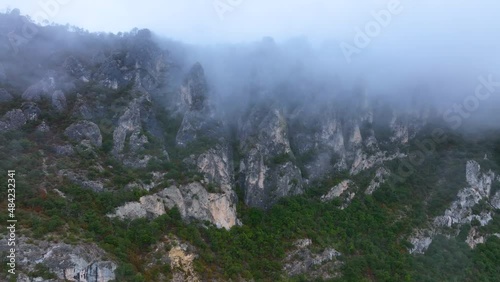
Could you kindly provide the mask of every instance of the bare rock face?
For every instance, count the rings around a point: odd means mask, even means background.
[[[218,142],[226,135],[225,125],[222,120],[217,117],[213,107],[210,103],[209,97],[209,91],[202,66],[197,62],[186,76],[180,90],[180,96],[182,101],[181,108],[184,109],[182,122],[176,136],[176,142],[177,146],[184,147],[202,138]]]
[[[109,215],[111,217],[118,217],[122,219],[128,218],[155,217],[164,214],[166,209],[178,208],[182,217],[187,220],[194,219],[202,221],[208,221],[214,224],[219,228],[224,228],[228,229],[237,224],[236,209],[235,199],[230,198],[234,195],[227,193],[209,193],[204,186],[197,182],[195,182],[178,187],[174,186],[167,188],[153,195],[145,196],[140,198],[139,202],[130,202],[116,209],[114,213]]]
[[[172,248],[169,252],[168,255],[171,263],[170,264],[171,269],[175,269],[174,270],[172,281],[181,282],[187,281],[192,282],[196,282],[201,281],[198,275],[194,269],[193,261],[198,255],[188,252],[188,248],[186,244],[182,244]]]
[[[326,201],[330,201],[336,198],[341,198],[342,203],[341,207],[342,209],[348,206],[356,194],[356,193],[358,189],[357,185],[352,181],[350,180],[345,180],[343,181],[337,185],[331,188],[329,192],[321,197],[321,201],[325,202]]]
[[[170,208],[177,206],[185,219],[191,218],[210,221],[219,227],[229,228],[237,224],[236,211],[237,196],[233,189],[234,182],[232,156],[231,149],[228,142],[227,131],[224,122],[214,115],[214,110],[210,103],[208,95],[208,88],[203,69],[200,64],[196,63],[186,76],[180,91],[180,95],[183,103],[184,115],[182,123],[176,135],[176,143],[179,147],[198,146],[207,147],[199,153],[193,154],[184,161],[190,165],[190,169],[197,171],[204,176],[204,186],[196,182],[186,185],[168,188],[161,192],[162,196],[170,199],[164,203]]]
[[[445,234],[451,230],[452,236],[456,236],[463,225],[471,223],[476,220],[482,226],[487,225],[492,219],[492,212],[488,210],[473,211],[474,208],[483,201],[490,201],[490,194],[492,183],[497,180],[495,174],[491,170],[485,173],[481,172],[481,166],[475,161],[471,160],[466,163],[466,176],[467,186],[458,192],[457,198],[444,213],[444,215],[434,218],[427,230],[421,230],[415,233],[409,240],[414,246],[409,253],[424,253],[432,241],[433,236],[437,234]],[[468,235],[466,242],[473,248],[478,244],[484,242],[484,237],[473,227]],[[499,192],[491,198],[490,205],[495,206],[495,200]]]
[[[469,246],[470,248],[474,249],[478,244],[482,244],[485,243],[486,239],[485,236],[481,235],[478,230],[477,227],[472,227],[469,232],[467,236],[466,242]]]
[[[136,35],[124,43],[124,48],[109,55],[101,53],[94,57],[94,64],[99,66],[98,70],[94,72],[91,79],[99,82],[102,86],[117,89],[121,87],[125,87],[131,83],[148,90],[153,89],[161,82],[168,67],[167,60],[167,54],[154,43],[150,31],[146,29],[138,31]],[[82,72],[78,63],[73,63],[70,67],[75,70],[75,76],[79,76]],[[86,78],[84,70],[81,80]]]
[[[21,107],[25,116],[28,121],[36,121],[40,117],[41,111],[37,104],[33,102],[24,102]]]
[[[165,207],[161,198],[156,195],[151,195],[147,196],[144,196],[140,198],[139,202],[130,202],[116,209],[115,213],[110,217],[117,217],[121,219],[132,219],[143,218],[147,217],[152,218],[165,214]]]
[[[469,186],[459,191],[456,201],[452,203],[449,209],[446,210],[444,215],[435,218],[434,223],[438,226],[445,226],[450,227],[456,224],[461,225],[465,223],[470,223],[473,219],[477,219],[482,225],[486,225],[492,218],[491,214],[487,213],[476,215],[472,213],[472,208],[480,202],[481,200],[489,198],[492,183],[495,179],[495,174],[491,171],[484,173],[480,173],[480,165],[474,161],[468,161],[466,168],[466,179]]]
[[[421,122],[414,126],[412,122],[405,122],[410,118],[401,117],[397,120],[386,120],[378,115],[375,117],[374,110],[367,105],[361,106],[353,106],[357,108],[346,110],[344,105],[324,104],[317,115],[310,112],[318,112],[318,109],[309,109],[305,103],[288,116],[292,125],[290,129],[294,152],[303,162],[301,167],[304,171],[307,179],[311,181],[321,179],[331,174],[341,171],[347,171],[352,175],[356,175],[363,171],[379,166],[386,162],[406,156],[398,151],[399,146],[404,144],[417,133]],[[381,134],[381,140],[377,139],[375,129],[387,128],[398,137],[392,139]],[[394,150],[386,151],[382,150],[381,144],[386,145],[390,144]],[[407,134],[396,125],[399,120],[403,123]],[[408,133],[409,127],[412,134]],[[407,140],[402,143],[401,139]]]
[[[72,116],[76,118],[87,120],[88,120],[92,119],[94,115],[91,108],[87,103],[81,94],[80,95],[78,92],[76,101],[74,106],[72,110]]]
[[[400,158],[406,157],[406,155],[402,153],[397,152],[390,155],[385,152],[379,151],[374,154],[367,154],[360,149],[356,151],[355,157],[350,171],[350,175],[355,175],[360,173],[360,172],[382,164],[385,162]]]
[[[26,124],[27,120],[27,119],[21,109],[16,109],[8,112],[4,115],[0,121],[0,132],[18,129],[22,126]]]
[[[65,135],[71,140],[75,142],[80,142],[86,140],[90,141],[91,144],[96,147],[102,147],[102,136],[99,127],[95,123],[88,121],[80,121],[75,123],[74,123],[68,127],[65,131]]]
[[[29,277],[29,273],[33,271],[37,265],[42,265],[58,279],[50,281],[70,281],[103,282],[114,280],[115,276],[114,272],[117,266],[115,262],[111,261],[106,253],[96,245],[87,243],[74,245],[68,245],[64,243],[57,243],[45,241],[32,240],[25,237],[19,237],[18,240],[16,256],[18,267],[22,272],[19,277],[23,276],[29,279],[24,281],[46,281],[35,277]],[[7,242],[5,239],[0,239],[2,251],[6,250]]]
[[[55,145],[53,146],[53,150],[57,155],[62,156],[69,156],[74,154],[75,152],[72,146],[68,144],[64,145]]]
[[[186,281],[193,282],[202,281],[199,274],[194,270],[194,261],[198,256],[196,248],[172,235],[164,237],[162,241],[153,246],[152,251],[146,255],[144,259],[148,267],[169,265],[172,272],[172,276],[168,277],[161,273],[158,274],[154,281],[163,282],[171,281],[182,282]]]
[[[292,277],[297,275],[306,274],[307,278],[312,280],[319,279],[331,279],[340,277],[341,273],[340,268],[343,264],[337,259],[341,254],[334,249],[328,248],[317,254],[312,252],[309,247],[313,244],[310,239],[302,239],[295,242],[295,248],[287,253],[284,262],[283,270],[288,277]]]
[[[294,158],[289,142],[287,124],[284,114],[280,110],[271,108],[256,106],[245,120],[240,122],[239,134],[240,142],[240,150],[244,156],[240,168],[240,175],[245,193],[245,203],[251,206],[267,209],[281,198],[286,196],[295,195],[303,193],[303,182],[300,169],[296,166],[293,160]]]
[[[215,147],[210,149],[197,157],[196,164],[198,171],[204,174],[206,178],[206,182],[210,183],[214,183],[220,186],[220,191],[227,192],[231,191],[233,182],[234,182],[233,171],[232,157],[230,153],[230,150],[226,144],[217,144]]]
[[[236,205],[230,197],[232,196],[227,194],[210,193],[199,183],[195,182],[184,186],[167,188],[159,193],[160,196],[164,196],[166,206],[171,207],[176,206],[180,211],[182,216],[187,219],[191,218],[199,220],[206,220],[214,223],[217,227],[229,229],[231,227],[237,224],[236,211]]]
[[[153,157],[149,155],[144,154],[145,146],[150,142],[145,133],[146,132],[156,136],[156,120],[151,109],[151,98],[148,92],[142,91],[138,91],[138,96],[131,101],[124,112],[120,117],[117,125],[113,132],[113,144],[112,153],[114,157],[121,161],[126,166],[137,168],[144,168]]]
[[[378,189],[387,179],[387,178],[390,174],[390,172],[386,169],[382,167],[381,167],[379,168],[378,168],[374,177],[365,191],[365,194],[370,195]]]
[[[181,98],[184,103],[186,108],[191,111],[198,111],[202,110],[205,106],[205,102],[208,89],[207,83],[205,77],[204,71],[200,63],[195,63],[185,78],[183,86],[181,86]]]
[[[435,234],[433,230],[417,230],[414,235],[409,239],[410,243],[414,246],[408,251],[412,254],[423,254],[428,248],[432,242]]]

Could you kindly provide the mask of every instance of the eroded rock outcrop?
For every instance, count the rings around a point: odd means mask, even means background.
[[[177,146],[185,147],[194,142],[201,139],[217,142],[223,142],[227,130],[225,125],[222,120],[217,117],[208,97],[209,91],[203,68],[198,62],[190,70],[186,76],[180,90],[181,104],[181,108],[184,110],[182,123],[177,133],[176,138]]]
[[[314,253],[309,249],[313,242],[309,239],[302,239],[296,241],[294,244],[295,248],[287,253],[284,262],[283,270],[289,278],[290,277],[301,275],[306,275],[307,278],[312,280],[317,279],[331,279],[340,277],[341,274],[340,269],[342,263],[338,258],[341,254],[333,248],[328,248],[319,253]]]
[[[163,273],[159,273],[154,279],[159,282],[168,281],[183,282],[187,281],[192,282],[202,281],[199,274],[196,271],[194,267],[194,260],[198,257],[197,253],[197,249],[188,243],[184,242],[176,237],[171,235],[164,237],[162,241],[153,246],[152,251],[145,256],[146,263],[148,267],[170,265],[171,276],[167,276]]]
[[[152,156],[143,153],[145,146],[150,141],[144,133],[146,130],[143,126],[143,121],[146,122],[149,117],[148,113],[150,109],[151,98],[147,92],[141,92],[139,97],[132,100],[129,104],[125,111],[118,120],[118,124],[113,133],[113,143],[112,154],[117,158],[121,160],[125,165],[133,167],[145,167]]]
[[[25,124],[26,124],[27,120],[27,119],[21,109],[16,109],[14,110],[8,111],[0,120],[0,132],[18,129]]]
[[[30,277],[32,272],[37,268],[37,265],[41,265],[57,277],[57,281],[101,282],[107,282],[115,279],[115,270],[118,266],[114,261],[110,260],[108,255],[95,244],[83,243],[75,245],[70,245],[63,243],[59,243],[29,239],[22,236],[18,238],[16,256],[18,267],[21,272],[17,275],[30,279],[25,281],[48,281],[46,280],[30,280],[42,278]],[[1,239],[0,244],[2,251],[6,250],[7,246],[7,239]]]
[[[85,140],[89,140],[90,144],[96,147],[101,147],[102,143],[102,136],[99,127],[95,123],[88,121],[80,121],[70,125],[65,131],[65,135],[71,140],[75,142],[81,142]]]
[[[113,89],[124,87],[132,83],[137,87],[142,87],[147,90],[155,89],[163,80],[163,77],[168,68],[167,54],[154,43],[151,33],[147,28],[140,30],[126,42],[124,48],[117,50],[108,56],[101,53],[95,56],[93,63],[99,66],[98,70],[92,74],[91,80],[97,81],[103,86]],[[86,78],[85,68],[81,63],[72,61],[68,65],[70,71],[74,72],[76,77],[80,75],[82,80]]]
[[[389,155],[387,152],[380,151],[374,154],[369,155],[361,150],[357,150],[355,156],[350,172],[353,176],[363,171],[375,167],[384,163],[385,162],[397,159],[406,157],[406,154],[398,152]]]
[[[130,202],[116,209],[114,213],[109,215],[111,217],[118,217],[122,219],[130,218],[133,219],[143,217],[156,217],[165,213],[166,209],[178,208],[182,217],[187,220],[194,219],[202,221],[208,221],[220,228],[224,228],[228,229],[237,224],[238,220],[236,216],[236,207],[234,203],[234,199],[229,198],[233,195],[226,193],[209,193],[203,185],[197,182],[194,182],[189,184],[180,186],[172,186],[152,195],[145,196],[140,198],[139,202]]]
[[[390,172],[386,169],[382,167],[381,167],[377,169],[377,170],[374,177],[365,191],[365,194],[370,195],[378,189],[388,178],[390,174]]]
[[[321,197],[321,201],[325,202],[326,201],[330,201],[339,197],[341,201],[341,210],[347,207],[355,196],[357,192],[358,188],[354,182],[350,180],[344,180],[337,185],[331,188],[329,192]]]
[[[256,106],[245,120],[240,122],[239,134],[240,142],[240,150],[243,155],[243,159],[240,165],[240,173],[245,193],[245,203],[251,206],[267,209],[282,197],[300,194],[304,191],[301,171],[295,164],[293,160],[294,156],[289,143],[287,124],[284,114],[279,109],[260,106]]]
[[[495,174],[491,170],[487,172],[481,172],[481,166],[475,161],[471,160],[466,163],[466,176],[467,186],[459,191],[456,199],[444,213],[444,215],[434,218],[427,230],[420,230],[411,237],[410,241],[414,246],[409,253],[424,253],[432,241],[432,238],[437,234],[450,234],[452,237],[458,235],[461,227],[465,224],[470,224],[475,220],[482,226],[488,224],[492,219],[492,212],[487,209],[473,210],[484,201],[489,202],[492,183],[497,180]],[[467,243],[472,247],[479,243],[483,243],[484,239],[473,226],[467,237]],[[492,198],[493,203],[497,193]]]

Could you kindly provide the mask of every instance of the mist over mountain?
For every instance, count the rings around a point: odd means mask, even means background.
[[[85,2],[50,0],[38,3],[5,1],[7,8],[0,15],[0,169],[0,183],[16,183],[15,190],[0,190],[0,203],[8,211],[0,215],[3,230],[0,248],[3,258],[0,279],[20,281],[493,281],[500,279],[497,266],[500,259],[500,98],[499,47],[496,2],[471,3],[464,1],[372,1],[361,4],[344,1],[274,1],[153,1],[139,5],[131,1]],[[15,228],[8,229],[8,218],[16,218]]]

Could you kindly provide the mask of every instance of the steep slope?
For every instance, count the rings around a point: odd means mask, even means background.
[[[357,85],[348,90],[330,82],[319,83],[295,72],[280,74],[284,81],[270,82],[262,78],[276,70],[266,62],[270,56],[280,56],[280,48],[270,39],[255,45],[249,77],[241,77],[245,85],[230,90],[245,103],[231,105],[219,91],[224,88],[205,65],[190,60],[198,55],[192,48],[181,44],[169,47],[185,50],[188,60],[163,49],[150,30],[136,30],[120,35],[93,34],[69,27],[41,25],[37,36],[12,50],[9,33],[20,33],[27,19],[17,14],[0,14],[0,168],[4,171],[16,169],[16,197],[18,280],[37,281],[298,281],[308,280],[363,281],[498,280],[497,266],[500,228],[500,136],[496,131],[469,136],[448,128],[439,113],[421,104],[404,107],[386,96],[366,95]],[[0,191],[1,206],[8,206],[6,189]],[[439,128],[446,137],[437,142],[432,132]],[[5,259],[7,234],[2,233],[2,255]],[[4,228],[8,214],[2,213],[0,223]],[[424,141],[432,147],[429,153],[421,148]],[[1,173],[0,183],[8,183],[6,174]],[[4,262],[0,279],[7,279]]]

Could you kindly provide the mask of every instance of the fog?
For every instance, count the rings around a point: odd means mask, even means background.
[[[360,91],[367,95],[379,95],[395,98],[402,104],[414,104],[415,97],[444,111],[474,95],[482,80],[500,81],[500,18],[497,14],[500,9],[500,2],[491,0],[476,1],[390,0],[357,1],[339,0],[290,0],[286,1],[242,0],[153,0],[145,1],[119,0],[99,1],[64,0],[1,0],[0,5],[2,9],[20,8],[22,12],[41,24],[55,23],[75,25],[93,32],[113,32],[128,31],[135,27],[150,29],[165,49],[173,46],[166,43],[168,39],[180,42],[171,52],[184,70],[198,60],[204,66],[214,98],[233,104],[246,103],[249,95],[242,95],[253,87],[260,88],[262,93],[275,92],[275,95],[300,96],[306,100],[313,96],[330,97],[344,94],[348,96]],[[494,113],[498,95],[491,95],[486,102],[481,101],[477,116]],[[288,83],[288,91],[276,91],[284,82]]]

